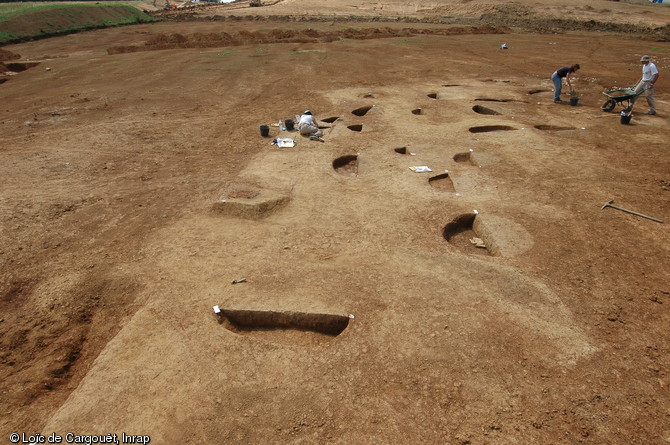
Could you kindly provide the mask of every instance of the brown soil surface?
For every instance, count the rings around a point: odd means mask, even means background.
[[[663,36],[670,8],[645,2],[503,1],[386,2],[287,0],[263,7],[236,4],[169,12],[177,21],[95,31],[8,46],[5,64],[24,63],[0,85],[0,178],[0,436],[5,442],[10,433],[145,434],[156,444],[251,443],[657,444],[670,443],[670,232],[670,164],[668,136],[670,45]],[[637,82],[642,54],[651,54],[662,73],[656,89],[659,115],[648,117],[645,98],[637,102],[631,125],[621,125],[618,112],[602,113],[603,90]],[[322,143],[270,126],[270,138],[261,138],[258,126],[292,118],[307,108],[328,121]],[[553,104],[550,75],[558,66],[581,63],[574,83],[580,97],[578,106]],[[661,224],[602,205],[608,201],[667,221]],[[296,147],[280,149],[270,143],[275,136],[296,138]],[[567,18],[581,24],[578,32],[554,27]],[[424,165],[434,171],[416,174],[408,167]]]

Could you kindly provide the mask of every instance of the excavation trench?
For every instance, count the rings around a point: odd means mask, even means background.
[[[472,133],[497,132],[495,131],[512,131],[517,129],[513,127],[504,125],[488,125],[486,126],[480,126],[472,127],[468,130]]]
[[[520,102],[512,99],[504,99],[484,98],[478,98],[474,100],[477,101],[496,102],[501,102],[505,103],[510,102]]]
[[[471,109],[475,112],[479,114],[488,115],[501,115],[501,113],[495,110],[494,110],[480,105],[476,105]]]
[[[333,123],[339,119],[339,117],[328,117],[330,118],[321,119],[322,122],[329,123]]]
[[[456,162],[461,163],[467,163],[471,162],[471,152],[464,152],[462,153],[458,153],[453,156],[453,160]]]
[[[262,219],[278,211],[288,204],[291,198],[290,193],[272,190],[263,190],[250,186],[234,186],[218,197],[212,206],[212,210],[216,213],[221,215],[246,219]]]
[[[444,173],[429,178],[429,185],[436,189],[447,192],[456,192],[455,188],[451,178],[450,179],[449,173]]]
[[[13,72],[18,73],[34,67],[39,65],[41,63],[37,62],[15,62],[11,63],[5,63],[6,68],[10,71]]]
[[[359,125],[351,125],[347,126],[348,129],[355,132],[361,132],[363,128],[363,125],[357,124]]]
[[[577,128],[573,127],[565,127],[549,125],[535,125],[534,128],[544,131],[559,131],[574,130]]]
[[[352,177],[357,176],[358,172],[358,155],[345,155],[334,160],[332,164],[335,171],[340,174],[344,176],[348,176]]]
[[[353,114],[359,117],[365,116],[373,107],[374,106],[364,106],[366,107],[361,107],[356,109],[352,111],[352,115]]]
[[[219,320],[227,330],[239,334],[255,334],[266,338],[271,341],[291,338],[301,343],[306,337],[300,333],[327,338],[338,337],[348,326],[351,319],[347,316],[318,313],[239,310],[223,309],[218,314]]]
[[[491,236],[479,219],[477,214],[472,213],[458,216],[444,227],[442,231],[443,237],[454,247],[466,253],[484,255],[493,255],[497,254],[498,250],[494,244]]]

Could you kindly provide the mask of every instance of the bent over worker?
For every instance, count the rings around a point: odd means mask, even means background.
[[[562,88],[562,78],[566,78],[566,81],[571,91],[573,90],[570,75],[574,73],[581,68],[579,64],[575,64],[571,66],[565,66],[557,70],[552,74],[551,78],[554,84],[555,89],[554,92],[554,103],[564,103],[560,98]]]

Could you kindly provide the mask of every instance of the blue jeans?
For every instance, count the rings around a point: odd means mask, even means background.
[[[555,89],[554,94],[554,101],[560,100],[560,97],[562,89],[562,80],[555,71],[551,77],[552,80],[554,84]]]

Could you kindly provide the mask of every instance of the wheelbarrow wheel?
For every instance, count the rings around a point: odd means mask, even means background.
[[[601,107],[602,110],[606,112],[610,112],[614,109],[616,105],[616,101],[612,99],[607,99],[609,100],[605,101]]]

